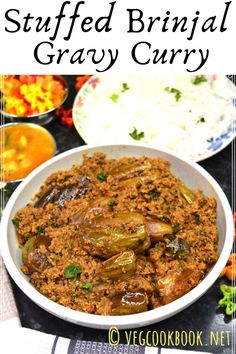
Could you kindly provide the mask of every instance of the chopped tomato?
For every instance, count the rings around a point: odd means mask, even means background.
[[[60,81],[52,75],[22,75],[18,76],[11,75],[3,77],[3,87],[4,111],[7,113],[14,114],[20,116],[26,115],[29,116],[31,115],[45,112],[59,105],[62,101],[65,95],[65,88],[61,81]]]
[[[231,264],[235,263],[236,265],[236,253],[232,253],[229,258],[227,263]]]
[[[234,280],[236,277],[236,269],[235,265],[233,266],[234,265],[230,265],[225,267],[226,268],[225,275],[229,280]]]
[[[80,75],[82,76],[78,76],[76,77],[75,90],[78,91],[82,86],[92,75]]]
[[[227,262],[227,264],[221,272],[219,277],[221,277],[225,275],[229,280],[232,280],[236,279],[236,253],[232,253],[229,258]]]

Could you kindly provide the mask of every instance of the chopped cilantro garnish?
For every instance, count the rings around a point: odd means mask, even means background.
[[[103,182],[107,180],[107,174],[105,172],[101,172],[97,174],[97,179]]]
[[[206,82],[207,82],[207,81],[206,77],[202,76],[196,76],[192,81],[193,84],[196,85]]]
[[[165,90],[166,91],[169,93],[173,93],[175,94],[175,98],[177,102],[178,102],[181,97],[182,94],[181,91],[175,88],[166,87]]]
[[[36,227],[36,232],[39,234],[43,233],[44,230],[39,226]]]
[[[81,287],[82,289],[90,291],[91,289],[92,291],[93,285],[93,284],[89,282],[84,283]]]
[[[174,234],[176,234],[179,230],[179,226],[180,225],[177,224],[173,225],[172,229]]]
[[[201,223],[200,216],[197,214],[195,214],[194,217],[194,222],[197,226],[198,225]]]
[[[119,96],[118,94],[112,94],[109,98],[115,103],[117,103],[118,102]]]
[[[129,90],[129,87],[127,83],[122,83],[122,88],[121,92],[125,92],[125,91]]]
[[[118,205],[118,201],[113,199],[112,199],[108,201],[108,206],[112,206],[111,207]]]
[[[169,218],[163,215],[160,215],[159,217],[158,215],[158,219],[161,221],[169,223],[170,222]]]
[[[68,266],[64,269],[64,277],[70,279],[77,277],[77,275],[81,273],[82,271],[79,267],[73,264],[72,264]]]
[[[117,103],[119,99],[120,96],[118,96],[120,95],[115,93],[113,94],[109,97],[114,103]],[[126,83],[122,83],[122,90],[121,88],[120,92],[123,93],[130,89],[127,83],[125,82]]]
[[[14,225],[17,229],[19,226],[19,221],[16,219],[12,219],[13,226]]]
[[[138,132],[136,128],[134,127],[132,132],[128,134],[135,140],[139,140],[143,138],[144,138],[144,132]]]
[[[160,195],[160,191],[159,193],[156,189],[152,189],[149,193],[150,198],[155,201],[156,199],[157,201]]]

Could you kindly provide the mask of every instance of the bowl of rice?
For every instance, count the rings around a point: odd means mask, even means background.
[[[82,87],[75,98],[73,109],[73,118],[75,127],[85,142],[89,144],[136,143],[141,145],[145,144],[160,149],[164,149],[170,152],[180,154],[184,157],[196,161],[200,161],[214,155],[223,149],[234,139],[236,131],[236,109],[235,105],[236,93],[236,87],[231,80],[225,76],[215,75],[196,76],[190,75],[130,75],[126,74],[116,75],[105,74],[91,77]]]

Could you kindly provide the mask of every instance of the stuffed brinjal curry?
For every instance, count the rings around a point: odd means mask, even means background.
[[[22,249],[22,271],[29,276],[30,281],[38,291],[53,301],[75,310],[102,315],[125,315],[147,311],[167,304],[179,298],[198,285],[218,258],[217,244],[218,240],[216,224],[216,202],[214,198],[205,195],[199,190],[192,190],[172,173],[168,162],[160,158],[130,157],[108,160],[104,154],[98,153],[90,157],[85,155],[82,165],[74,165],[70,169],[58,171],[49,176],[32,201],[17,212],[13,220],[15,226],[19,244]]]

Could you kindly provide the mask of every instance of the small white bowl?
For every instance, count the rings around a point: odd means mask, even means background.
[[[190,305],[194,302],[208,290],[216,280],[225,265],[230,253],[233,242],[234,228],[231,208],[225,195],[218,183],[202,168],[194,162],[190,162],[169,153],[144,146],[128,145],[107,145],[93,147],[85,146],[70,150],[59,155],[46,162],[31,173],[19,186],[11,197],[7,205],[2,218],[0,235],[1,249],[5,264],[11,276],[19,287],[31,300],[50,313],[67,321],[85,326],[94,328],[107,329],[113,326],[120,328],[133,328],[148,325],[165,319],[174,315]],[[213,196],[217,202],[217,225],[219,233],[219,251],[220,255],[218,260],[204,279],[192,290],[180,298],[170,303],[159,308],[142,313],[122,316],[104,316],[89,314],[73,310],[53,302],[37,291],[30,283],[28,277],[21,272],[22,261],[21,258],[21,251],[18,245],[14,227],[11,221],[18,210],[29,202],[31,197],[38,191],[39,187],[50,174],[62,168],[69,168],[75,163],[81,163],[83,159],[83,154],[91,155],[98,151],[106,154],[108,158],[119,158],[125,156],[135,156],[160,157],[169,161],[171,165],[171,169],[175,175],[184,181],[187,186],[200,189],[207,195]]]

